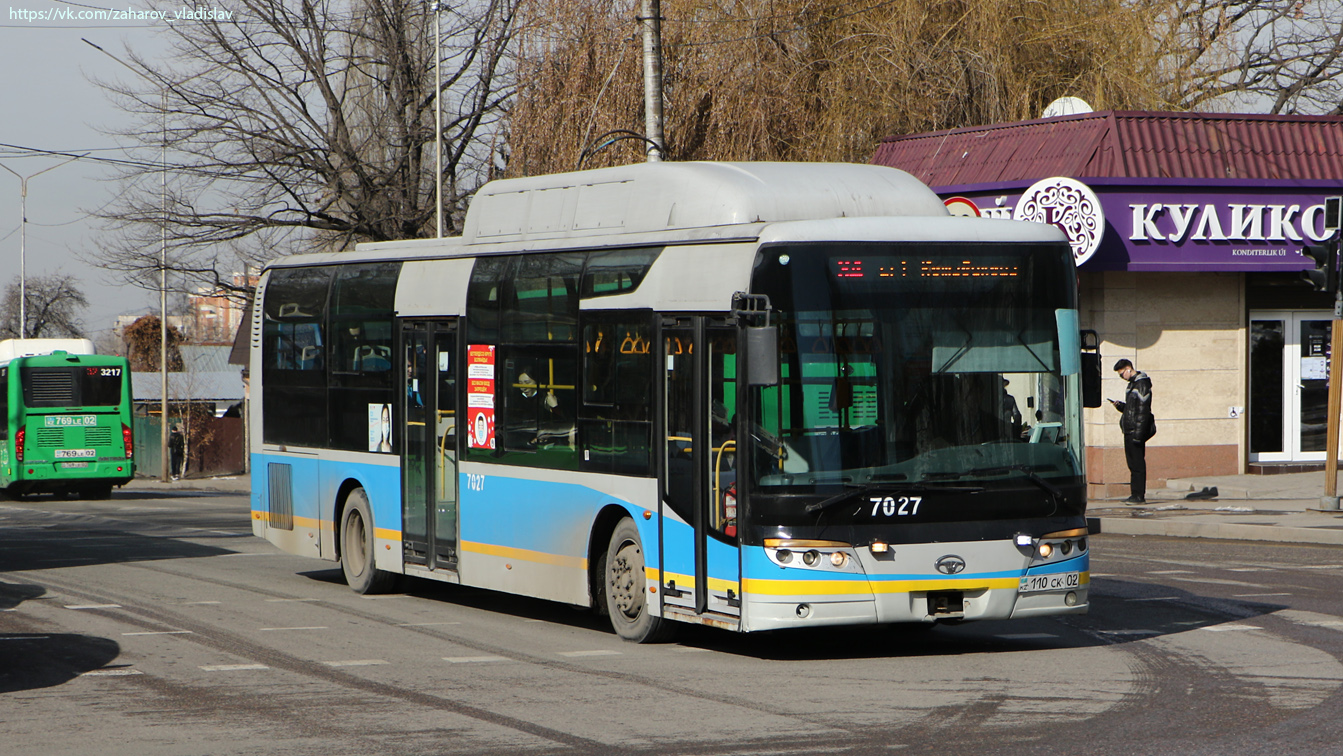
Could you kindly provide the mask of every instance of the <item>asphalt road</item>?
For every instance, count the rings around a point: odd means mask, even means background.
[[[117,492],[109,502],[0,502],[0,754],[428,754],[483,753],[760,754],[929,752],[941,754],[1343,754],[1343,548],[1101,535],[1093,539],[1092,612],[1089,616],[943,626],[929,630],[863,628],[744,636],[690,627],[678,643],[644,646],[621,643],[601,620],[568,607],[417,580],[405,581],[403,594],[360,598],[344,585],[337,565],[285,555],[250,534],[245,497],[210,493],[172,497],[151,492]]]

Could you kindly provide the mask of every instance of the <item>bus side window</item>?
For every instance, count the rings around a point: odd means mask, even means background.
[[[653,329],[650,315],[638,321],[626,320],[609,323],[586,323],[583,328],[583,385],[580,419],[583,470],[646,476],[650,472],[651,458],[652,398],[648,388],[654,357]]]

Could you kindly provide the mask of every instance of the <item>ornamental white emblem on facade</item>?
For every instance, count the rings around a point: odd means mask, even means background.
[[[1065,177],[1052,177],[1037,182],[1028,188],[1017,203],[1013,215],[1013,220],[1040,222],[1056,226],[1065,233],[1072,248],[1076,264],[1080,266],[1094,255],[1099,247],[1105,227],[1104,215],[1099,199],[1091,189],[1079,181]]]

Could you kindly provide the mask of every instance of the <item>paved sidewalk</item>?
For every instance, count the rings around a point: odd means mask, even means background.
[[[1146,505],[1130,506],[1119,500],[1090,500],[1088,517],[1099,517],[1102,533],[1231,539],[1336,545],[1343,545],[1343,511],[1321,510],[1321,498],[1324,494],[1325,472],[1310,472],[1275,475],[1238,475],[1180,479],[1168,481],[1166,489],[1149,490]],[[1215,499],[1186,499],[1187,494],[1201,491],[1206,487],[1216,487],[1218,495]]]
[[[1321,511],[1324,482],[1324,472],[1273,475],[1237,475],[1169,480],[1167,488],[1148,491],[1146,506],[1127,506],[1119,500],[1092,499],[1089,504],[1087,517],[1100,519],[1101,533],[1269,541],[1343,546],[1343,511]],[[250,490],[250,478],[246,475],[205,478],[189,478],[163,483],[154,478],[137,478],[126,486],[126,490],[186,491],[217,491],[247,495]],[[1214,499],[1185,499],[1188,494],[1200,491],[1205,487],[1216,487],[1219,495]]]
[[[250,494],[250,477],[247,473],[229,476],[190,478],[183,478],[165,483],[156,478],[138,476],[124,486],[120,490],[135,491],[183,492],[188,491],[213,491],[242,494]]]

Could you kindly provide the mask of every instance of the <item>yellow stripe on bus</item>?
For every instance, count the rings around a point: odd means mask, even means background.
[[[588,566],[588,560],[583,557],[577,557],[476,542],[464,541],[460,543],[462,551],[523,561],[554,566],[586,570]]]
[[[663,573],[667,581],[675,581],[678,589],[687,590],[693,590],[695,586],[694,576],[675,573],[668,571]],[[724,591],[740,592],[738,581],[731,581],[710,577],[709,582],[709,590]],[[645,566],[646,581],[656,584],[659,578],[657,568]]]

